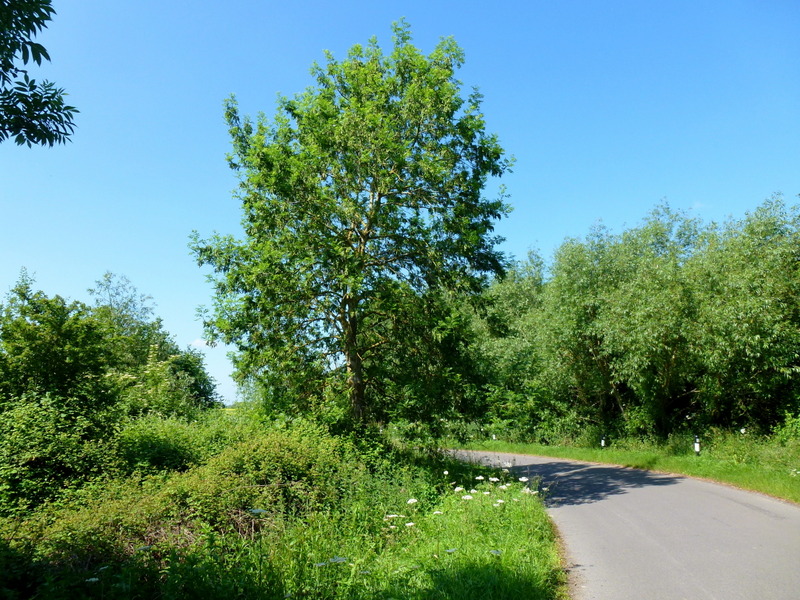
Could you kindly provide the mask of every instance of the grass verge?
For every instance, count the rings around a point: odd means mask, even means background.
[[[505,473],[436,457],[406,456],[378,444],[368,448],[327,434],[323,429],[305,426],[258,433],[185,472],[168,472],[106,482],[64,504],[45,506],[28,514],[0,519],[0,597],[55,599],[93,598],[226,599],[242,598],[419,599],[556,599],[564,596],[564,580],[552,528],[536,492]]]
[[[660,444],[629,440],[622,440],[607,448],[588,448],[505,442],[497,440],[476,441],[458,446],[467,449],[537,455],[619,465],[627,467],[679,474],[708,479],[763,493],[800,504],[800,440],[781,443],[766,437],[748,437],[744,434],[732,433],[720,433],[703,443],[700,456],[693,454],[691,438],[687,438],[680,444],[673,440],[668,443]]]

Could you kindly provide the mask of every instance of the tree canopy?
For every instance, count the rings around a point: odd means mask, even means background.
[[[0,142],[11,137],[18,144],[39,144],[52,146],[56,143],[65,143],[74,130],[74,115],[78,112],[76,108],[65,104],[65,90],[46,80],[38,82],[30,77],[25,66],[31,61],[39,65],[45,60],[51,60],[47,50],[33,39],[45,26],[55,13],[51,0],[3,0],[0,4]]]
[[[495,249],[494,222],[508,212],[502,189],[494,199],[483,195],[489,177],[502,175],[511,166],[495,135],[487,134],[477,90],[464,97],[455,74],[465,58],[455,40],[444,38],[427,57],[412,45],[407,23],[394,24],[394,49],[385,56],[375,39],[353,47],[341,62],[327,52],[325,65],[312,66],[315,85],[291,98],[280,98],[274,119],[241,117],[235,99],[226,101],[226,117],[233,143],[230,166],[239,173],[245,240],[220,235],[205,241],[194,235],[193,248],[199,262],[215,269],[216,301],[207,323],[210,335],[239,347],[236,364],[240,378],[255,377],[278,394],[293,390],[295,399],[319,396],[315,381],[338,382],[346,388],[351,419],[358,423],[375,416],[370,395],[382,357],[392,346],[415,343],[400,337],[402,317],[425,295],[440,289],[479,290],[488,274],[502,272],[503,256]]]
[[[535,267],[528,275],[518,271],[492,286],[486,296],[491,305],[488,316],[476,320],[479,363],[485,365],[492,417],[517,419],[529,437],[549,441],[603,434],[668,436],[686,430],[697,432],[709,427],[770,429],[800,410],[800,307],[798,303],[798,243],[800,239],[800,208],[787,206],[777,195],[741,220],[710,226],[661,205],[641,225],[616,235],[598,228],[583,239],[567,239],[557,250],[545,281]]]

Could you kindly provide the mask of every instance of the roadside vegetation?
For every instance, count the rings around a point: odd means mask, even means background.
[[[8,598],[367,598],[558,598],[563,578],[553,534],[534,482],[520,482],[509,474],[458,463],[437,455],[408,455],[377,440],[355,440],[330,435],[319,425],[301,422],[252,426],[255,416],[234,416],[218,411],[194,430],[194,447],[204,446],[213,430],[235,431],[240,441],[229,440],[225,448],[183,472],[160,468],[161,460],[140,463],[141,470],[131,477],[98,479],[67,498],[0,520],[0,591]]]
[[[486,295],[487,308],[475,319],[476,367],[483,369],[487,424],[497,432],[506,427],[505,437],[548,444],[567,442],[598,446],[601,437],[667,440],[673,435],[706,435],[713,429],[736,431],[744,428],[752,435],[796,435],[800,398],[800,276],[797,250],[800,245],[800,210],[776,195],[740,220],[708,225],[662,206],[653,211],[641,225],[615,235],[599,227],[584,238],[564,241],[548,265],[534,255],[489,289]]]

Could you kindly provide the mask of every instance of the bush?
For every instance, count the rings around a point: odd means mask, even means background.
[[[488,474],[484,468],[464,463],[444,462],[443,455],[414,455],[391,449],[370,433],[351,440],[333,437],[317,426],[297,422],[259,431],[184,473],[164,473],[86,485],[71,507],[45,506],[23,520],[0,519],[0,597],[35,597],[44,600],[76,598],[165,599],[198,598],[310,598],[467,597],[480,585],[486,598],[552,598],[542,580],[558,572],[558,561],[543,508],[517,485],[507,492],[485,483],[492,496],[476,495],[475,503],[465,504],[454,483],[479,486],[475,473]],[[197,426],[208,434],[224,419]],[[492,504],[502,491],[508,501],[504,508]],[[452,556],[441,549],[459,546]],[[502,558],[489,550],[503,548]]]
[[[25,538],[37,540],[38,551],[53,561],[83,568],[98,567],[114,557],[119,560],[134,557],[137,548],[148,547],[162,560],[174,549],[191,547],[208,534],[250,536],[267,526],[276,526],[286,519],[301,516],[315,509],[333,508],[366,470],[350,444],[332,437],[316,426],[301,425],[281,430],[264,432],[228,448],[205,464],[181,473],[136,478],[87,487],[71,508],[48,507],[31,516],[24,524]]]
[[[0,439],[0,515],[30,508],[57,497],[67,489],[74,487],[111,468],[114,461],[110,443],[102,438],[107,429],[99,424],[104,420],[101,412],[89,419],[72,403],[46,395],[23,397],[10,404],[0,415],[0,431],[4,432]]]
[[[232,445],[241,441],[264,429],[265,425],[247,414],[230,413],[224,410],[208,410],[199,414],[196,420],[177,417],[163,417],[153,413],[127,421],[118,434],[116,446],[121,467],[127,475],[136,472],[147,474],[165,471],[184,471],[191,467],[202,464]]]
[[[800,413],[793,415],[787,412],[783,423],[776,427],[774,434],[777,440],[784,445],[791,443],[793,441],[800,441]]]
[[[128,472],[141,471],[146,473],[156,471],[183,471],[203,461],[208,451],[203,445],[203,439],[198,433],[199,427],[177,418],[164,418],[154,415],[148,415],[143,418],[131,421],[119,434],[118,443],[118,451]]]

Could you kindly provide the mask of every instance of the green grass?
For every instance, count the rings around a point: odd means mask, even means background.
[[[243,598],[418,599],[557,599],[565,596],[564,579],[554,534],[539,497],[506,474],[440,457],[407,455],[382,445],[360,446],[307,425],[257,433],[187,471],[145,475],[98,484],[68,502],[45,506],[21,517],[0,519],[0,597],[54,599],[93,598],[226,599]]]
[[[725,433],[717,432],[708,440],[703,440],[700,457],[693,453],[692,437],[677,438],[661,444],[627,440],[618,441],[606,448],[589,448],[517,443],[490,440],[472,442],[462,447],[469,449],[537,455],[619,465],[704,478],[763,493],[800,504],[800,439],[781,443],[774,439],[733,432]]]

